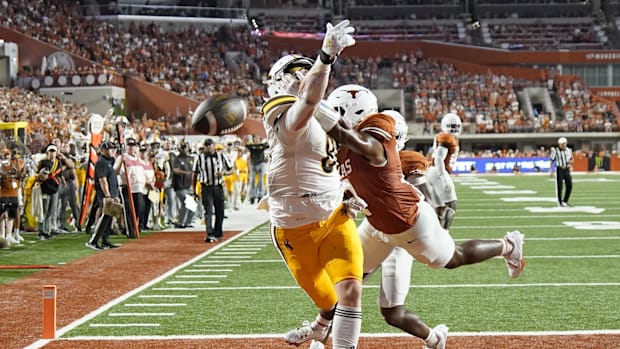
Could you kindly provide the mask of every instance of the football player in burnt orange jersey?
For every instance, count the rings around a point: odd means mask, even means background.
[[[459,116],[453,113],[448,113],[441,118],[441,132],[434,137],[432,162],[433,160],[433,165],[428,171],[426,177],[432,188],[432,195],[429,201],[436,211],[441,224],[445,229],[449,229],[453,219],[456,208],[457,197],[454,185],[450,177],[452,170],[456,164],[459,151],[459,142],[457,137],[461,134],[462,126]]]
[[[523,235],[517,231],[509,232],[503,239],[489,240],[473,240],[457,245],[446,230],[442,228],[433,208],[420,198],[419,192],[404,179],[396,144],[394,121],[390,116],[376,112],[376,97],[367,89],[358,85],[346,85],[338,88],[329,95],[328,102],[342,118],[335,123],[331,121],[336,118],[324,111],[314,115],[327,132],[340,143],[338,156],[341,176],[349,180],[357,194],[366,202],[370,213],[358,228],[364,251],[364,273],[371,273],[395,248],[400,247],[419,261],[434,268],[454,268],[464,265],[476,263],[498,256],[504,256],[510,277],[518,277],[523,268]],[[426,341],[425,348],[444,348],[447,335],[447,328],[444,324],[431,329],[414,314],[402,308],[403,298],[394,298],[402,304],[392,303],[391,295],[381,294],[380,305],[387,322]],[[390,308],[394,308],[395,314],[389,314]]]

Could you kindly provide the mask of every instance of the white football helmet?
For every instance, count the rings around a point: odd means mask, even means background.
[[[447,113],[442,117],[441,122],[441,130],[444,132],[449,133],[456,136],[460,135],[462,130],[462,124],[459,116],[453,113]]]
[[[378,104],[376,96],[368,89],[360,85],[348,84],[337,88],[328,96],[327,101],[335,110],[339,112],[341,116],[351,122],[353,126],[357,125],[362,118],[378,111]]]
[[[267,78],[264,82],[267,86],[267,90],[270,97],[285,94],[290,94],[297,95],[297,91],[299,87],[299,83],[315,62],[310,58],[295,54],[290,54],[285,56],[284,56],[274,63],[269,72]]]
[[[393,118],[395,122],[395,126],[397,145],[397,150],[399,151],[405,148],[405,145],[408,140],[408,126],[406,121],[403,115],[397,111],[393,110],[383,110],[381,113],[389,116]]]

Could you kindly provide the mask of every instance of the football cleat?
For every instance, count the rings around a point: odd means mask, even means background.
[[[299,345],[310,340],[316,340],[324,343],[329,335],[331,328],[331,326],[321,328],[317,328],[313,327],[311,323],[307,321],[304,321],[301,327],[299,327],[290,331],[284,335],[284,338],[288,344]]]
[[[504,256],[509,275],[511,278],[516,278],[520,275],[522,271],[525,266],[525,262],[523,256],[523,252],[524,236],[521,232],[517,231],[513,231],[508,233],[507,233],[504,239],[506,239],[513,247],[512,251]]]
[[[425,345],[424,344],[423,349],[445,349],[446,347],[447,338],[448,334],[448,328],[445,324],[440,324],[433,328],[433,330],[438,338],[438,342],[433,346]]]

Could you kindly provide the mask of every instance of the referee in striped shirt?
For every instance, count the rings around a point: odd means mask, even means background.
[[[214,141],[208,137],[204,142],[204,151],[198,155],[198,157],[194,163],[193,176],[193,187],[195,192],[196,184],[199,181],[201,185],[201,199],[205,213],[206,236],[204,242],[214,243],[222,239],[223,233],[223,223],[225,211],[225,201],[224,190],[222,184],[223,180],[223,176],[231,174],[233,168],[230,160],[221,152],[216,152]],[[213,222],[213,215],[215,215],[215,221]]]
[[[553,176],[553,164],[555,161],[556,167],[556,190],[558,201],[558,206],[563,207],[570,207],[568,203],[572,189],[571,166],[573,162],[572,148],[567,147],[567,140],[564,136],[558,139],[558,147],[551,147],[550,166],[550,176]],[[566,188],[563,196],[562,193],[564,184]]]

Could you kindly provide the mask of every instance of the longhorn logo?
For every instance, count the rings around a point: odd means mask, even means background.
[[[346,92],[350,94],[351,94],[352,98],[355,99],[357,94],[358,93],[364,91],[362,90],[347,90]]]

